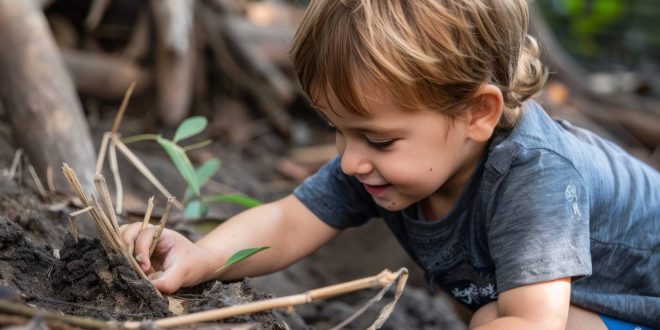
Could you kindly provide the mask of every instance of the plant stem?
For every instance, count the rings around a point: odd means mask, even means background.
[[[140,171],[160,192],[168,198],[173,197],[173,196],[160,182],[151,172],[146,166],[117,136],[112,136],[112,142],[114,142],[118,150],[127,157],[134,167]],[[183,210],[183,205],[176,200],[172,203],[180,210]]]
[[[111,132],[112,134],[116,134],[118,131],[120,126],[129,100],[131,96],[134,89],[136,83],[134,81],[129,87],[123,99],[122,103],[114,121]]]
[[[208,139],[209,140],[206,140],[183,147],[183,150],[187,152],[192,150],[204,147],[212,143],[212,140]]]
[[[121,140],[124,144],[128,144],[142,141],[151,140],[156,140],[158,136],[157,134],[138,134],[140,135],[135,135],[123,138]]]

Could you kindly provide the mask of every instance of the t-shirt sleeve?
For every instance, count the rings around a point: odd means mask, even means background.
[[[307,179],[294,190],[294,195],[314,214],[327,224],[337,229],[344,229],[348,227],[363,225],[371,218],[378,216],[377,209],[373,200],[355,178],[345,175],[340,169],[340,158],[338,157],[326,164],[315,174]]]
[[[589,231],[589,196],[583,180],[572,164],[562,157],[550,152],[541,152],[523,161],[513,163],[509,170],[497,195],[497,206],[488,227],[488,241],[490,253],[495,265],[498,291],[503,291],[520,286],[567,277],[582,278],[591,274],[591,263]]]

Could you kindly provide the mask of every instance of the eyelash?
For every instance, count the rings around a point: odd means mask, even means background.
[[[387,147],[391,146],[394,141],[395,140],[381,141],[372,141],[365,137],[365,139],[368,145],[373,148],[378,150],[382,150],[387,148]]]
[[[367,144],[371,147],[377,150],[382,150],[392,145],[395,140],[379,141],[373,141],[368,138],[364,135],[364,139]],[[343,133],[334,126],[330,125],[329,124],[328,128],[333,131],[337,134],[339,134],[343,135]]]

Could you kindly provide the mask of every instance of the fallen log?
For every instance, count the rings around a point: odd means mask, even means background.
[[[0,55],[0,100],[10,120],[18,145],[25,150],[42,181],[46,182],[47,167],[59,168],[65,161],[82,171],[83,184],[86,188],[93,189],[94,151],[88,126],[72,81],[68,74],[61,55],[56,45],[41,8],[31,1],[0,0],[0,43],[4,48]],[[63,176],[55,176],[55,182],[58,189],[66,190],[68,186]]]
[[[129,86],[134,82],[137,83],[133,92],[134,95],[140,95],[145,89],[149,87],[151,80],[150,74],[132,62],[124,60],[116,56],[110,56],[95,52],[88,52],[72,49],[62,49],[63,57],[71,75],[79,92],[85,94],[108,100],[121,100]]]
[[[190,0],[152,0],[150,3],[156,29],[157,40],[156,45],[156,70],[157,102],[159,117],[165,125],[174,126],[180,123],[188,114],[192,97],[195,54],[193,31],[193,20],[194,2]]]

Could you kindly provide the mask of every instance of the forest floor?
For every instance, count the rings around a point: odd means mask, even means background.
[[[77,209],[70,204],[54,197],[45,200],[37,193],[34,182],[25,169],[10,179],[6,175],[16,151],[10,129],[0,123],[0,224],[0,285],[2,297],[43,310],[107,321],[151,320],[173,315],[168,309],[168,300],[159,296],[148,282],[140,279],[122,256],[104,253],[91,218],[77,220],[80,238],[76,242],[71,234],[67,215]],[[284,270],[274,274],[232,283],[211,282],[177,292],[174,297],[187,303],[189,313],[270,298],[302,293],[320,287],[374,275],[386,268],[394,270],[404,267],[410,268],[411,279],[388,321],[384,324],[384,329],[465,329],[453,311],[448,297],[442,294],[430,295],[419,270],[400,248],[385,225],[376,220],[363,227],[349,230],[311,256]],[[263,136],[261,140],[234,150],[217,142],[190,156],[199,161],[213,156],[222,159],[222,168],[214,184],[217,190],[230,189],[267,201],[287,195],[296,184],[276,171],[285,143],[273,136]],[[377,294],[377,288],[287,309],[240,316],[213,325],[220,329],[235,327],[265,329],[328,329],[344,321]],[[146,198],[159,193],[124,160],[119,165],[124,184],[125,216],[119,221],[128,222],[141,220],[140,210],[146,209]],[[143,143],[130,147],[159,178],[165,178],[171,191],[183,191],[184,183],[175,168],[156,144]],[[195,222],[184,221],[174,212],[168,226],[195,240],[220,220],[240,211],[238,206],[227,204],[212,206],[208,219]],[[394,298],[392,291],[345,328],[360,329],[368,327],[377,317],[382,307]],[[149,121],[129,116],[122,127],[129,135],[143,133]],[[23,324],[31,320],[0,312],[0,325]],[[97,147],[102,133],[110,120],[101,120],[92,127]],[[156,204],[154,219],[162,211],[164,203]]]

